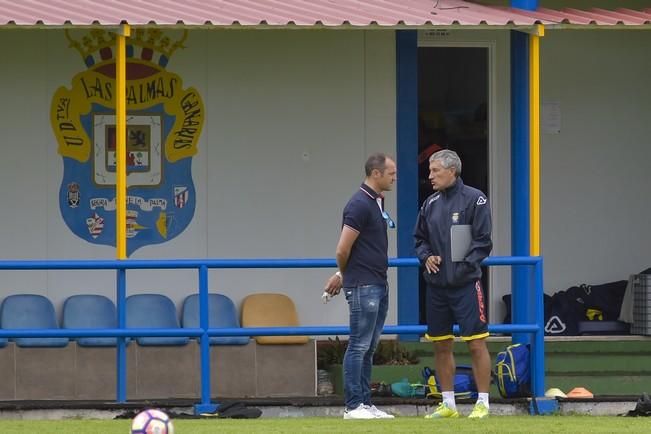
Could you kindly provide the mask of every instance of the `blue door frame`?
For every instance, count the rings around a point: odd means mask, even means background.
[[[419,209],[418,196],[418,88],[417,73],[418,61],[417,30],[397,30],[396,35],[396,45],[397,117],[396,121],[397,139],[397,160],[399,180],[397,184],[397,214],[398,218],[397,237],[397,257],[414,257],[413,230]],[[419,285],[418,268],[398,268],[398,285],[397,304],[398,324],[403,325],[419,324]],[[405,335],[402,340],[418,340],[418,335]]]

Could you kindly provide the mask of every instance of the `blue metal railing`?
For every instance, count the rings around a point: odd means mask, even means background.
[[[179,259],[175,260],[46,260],[0,261],[0,270],[60,270],[113,269],[117,271],[117,293],[116,300],[118,319],[118,329],[0,329],[0,337],[14,338],[25,337],[117,337],[117,402],[126,402],[126,337],[200,337],[201,383],[201,403],[195,406],[196,412],[213,412],[218,406],[210,400],[210,348],[209,337],[218,336],[347,335],[351,332],[348,326],[265,327],[261,328],[210,328],[208,321],[208,269],[263,268],[336,268],[335,259]],[[126,273],[127,269],[197,269],[199,273],[200,328],[163,329],[126,328]],[[533,266],[532,281],[528,288],[516,288],[515,290],[535,290],[535,316],[528,324],[489,324],[489,332],[510,334],[517,333],[532,334],[531,353],[532,391],[534,396],[541,398],[544,394],[543,263],[542,257],[488,257],[482,264],[488,266]],[[427,330],[425,325],[384,326],[383,334],[424,334]],[[420,267],[417,258],[394,258],[389,261],[390,267]],[[512,310],[522,307],[513,305]],[[455,335],[459,332],[455,325]]]

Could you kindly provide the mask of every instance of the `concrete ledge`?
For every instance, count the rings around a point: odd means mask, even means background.
[[[187,398],[196,397],[196,385],[199,381],[200,375],[200,363],[198,346],[190,344],[183,346],[141,346],[132,344],[135,348],[136,358],[135,363],[136,369],[135,390],[128,389],[127,398],[138,399],[167,398]]]
[[[291,396],[316,396],[317,381],[316,376],[316,344],[315,340],[309,340],[307,344],[301,345],[256,345],[257,397]]]
[[[0,371],[2,374],[3,381],[0,381],[0,400],[7,400],[16,399],[16,374],[15,351],[15,345],[12,343],[8,343],[6,347],[0,349]]]
[[[250,340],[247,345],[217,345],[211,347],[211,396],[234,397],[257,397],[257,391],[256,345],[254,340]],[[200,384],[197,384],[197,396],[200,396]]]
[[[113,419],[134,412],[146,406],[160,408],[172,415],[179,414],[193,415],[195,399],[167,400],[133,400],[123,404],[99,401],[0,401],[0,419],[42,419],[65,418],[96,419]],[[302,417],[343,417],[343,398],[338,396],[322,397],[254,398],[250,399],[242,398],[236,400],[250,406],[260,408],[265,418]],[[637,397],[605,397],[598,399],[580,401],[559,401],[559,414],[578,415],[611,416],[622,415],[635,408]],[[399,398],[374,398],[374,402],[379,408],[400,416],[422,417],[434,409],[438,401],[429,399]],[[529,414],[529,399],[509,399],[493,398],[490,406],[492,415],[509,416],[515,415],[522,416]],[[474,404],[471,400],[462,400],[456,404],[463,415],[469,414]],[[225,403],[235,400],[218,398],[213,401]]]
[[[0,371],[3,375],[3,380],[0,384],[0,401],[24,400],[116,400],[116,347],[80,347],[74,341],[62,348],[20,348],[12,342],[0,350]],[[282,396],[316,396],[316,343],[313,339],[303,345],[258,345],[252,340],[246,345],[217,345],[211,347],[211,396],[247,398]],[[127,346],[127,400],[144,400],[177,398],[198,399],[201,395],[200,346],[192,340],[187,346],[140,346],[133,342]]]
[[[32,347],[24,348],[11,343],[7,347],[13,346],[15,357],[15,399],[75,399],[76,355],[76,346],[68,344],[65,348],[36,348]],[[3,376],[6,381],[12,381],[9,377]]]
[[[70,343],[76,347],[75,374],[75,399],[99,399],[116,400],[116,384],[117,380],[116,369],[116,349],[113,347],[82,347],[75,344],[77,343]],[[133,343],[127,347],[127,367],[134,371],[135,361],[135,349]],[[134,372],[129,373],[127,385],[131,384],[130,377],[134,378]]]

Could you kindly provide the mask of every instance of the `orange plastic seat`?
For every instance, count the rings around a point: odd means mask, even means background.
[[[298,316],[294,302],[286,294],[274,293],[261,293],[247,296],[242,302],[241,313],[241,323],[242,327],[295,327],[300,326]],[[309,341],[309,337],[305,336],[253,336],[258,344],[305,344]]]

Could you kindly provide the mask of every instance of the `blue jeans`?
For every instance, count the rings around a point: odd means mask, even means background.
[[[343,288],[345,296],[349,306],[351,332],[343,363],[345,404],[347,409],[354,409],[361,404],[371,405],[371,398],[370,381],[373,356],[381,335],[388,309],[388,287],[381,285],[363,285],[363,286]]]

